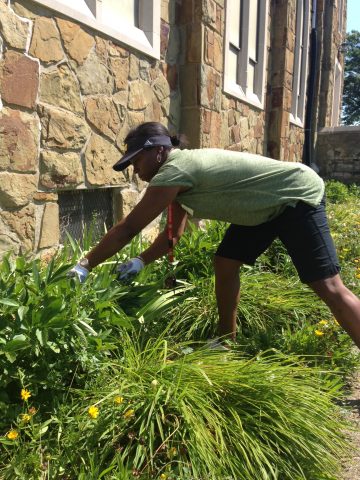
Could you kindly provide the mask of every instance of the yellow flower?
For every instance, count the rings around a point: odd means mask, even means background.
[[[130,409],[126,411],[123,416],[124,416],[125,420],[126,419],[133,417],[135,412],[134,411],[133,409]]]
[[[93,405],[94,406],[90,406],[88,410],[88,413],[91,418],[95,419],[97,418],[99,414],[99,408]]]
[[[324,325],[322,326],[328,325],[328,322],[325,320],[321,320],[319,323],[319,325]]]
[[[356,278],[360,279],[360,273],[356,275]]]
[[[177,453],[177,449],[174,447],[172,447],[168,452],[168,457],[170,457],[170,458],[176,455]]]
[[[315,330],[315,335],[319,336],[323,336],[324,334],[325,333],[320,330]]]
[[[117,396],[114,398],[114,402],[117,404],[122,404],[124,402],[124,398],[121,396]]]
[[[29,414],[23,414],[21,415],[21,419],[24,423],[28,423],[31,419],[31,415]]]
[[[165,480],[169,477],[167,475],[163,473],[163,474],[160,475],[160,479],[163,480]]]
[[[31,397],[31,393],[30,391],[26,389],[22,389],[21,392],[21,396],[22,400],[26,401]]]
[[[12,440],[16,440],[18,438],[19,434],[17,431],[12,429],[12,430],[9,431],[6,436],[7,436],[8,439]]]

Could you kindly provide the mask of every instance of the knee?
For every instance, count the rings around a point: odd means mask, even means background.
[[[345,286],[339,276],[340,275],[336,275],[336,276],[326,279],[314,282],[309,284],[309,285],[319,297],[323,299],[327,303],[336,303],[340,302],[348,296],[349,290]]]
[[[236,260],[225,258],[226,257],[215,256],[213,261],[214,265],[215,274],[217,278],[225,278],[238,277],[240,268],[243,263]]]

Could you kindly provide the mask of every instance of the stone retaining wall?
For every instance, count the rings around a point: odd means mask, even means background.
[[[316,153],[316,162],[320,169],[320,173],[324,178],[337,180],[348,184],[355,183],[360,185],[360,127],[356,126],[352,127],[342,127],[324,128],[318,133],[318,137]]]

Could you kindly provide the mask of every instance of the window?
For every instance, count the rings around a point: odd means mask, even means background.
[[[109,36],[155,58],[159,58],[160,54],[160,0],[34,0],[37,2],[104,33]]]
[[[341,101],[342,81],[342,68],[337,58],[335,62],[334,75],[333,96],[332,109],[332,113],[331,126],[339,126],[340,110]]]
[[[341,34],[343,32],[344,18],[344,9],[343,0],[338,0],[337,4],[338,14],[338,30]]]
[[[104,235],[105,229],[110,229],[113,225],[113,212],[112,189],[99,189],[95,190],[80,190],[59,192],[58,197],[60,224],[60,240],[63,244],[67,238],[66,231],[74,239],[81,242],[84,236],[85,230],[91,234],[93,242],[98,240]]]
[[[310,9],[309,0],[297,0],[296,5],[296,23],[295,40],[294,63],[293,71],[292,92],[291,115],[291,121],[303,127],[305,110],[306,90],[306,84],[308,65],[309,32],[310,16]]]
[[[117,2],[113,0],[102,0],[101,5],[101,21],[105,24],[117,29],[119,26],[119,22],[124,23],[124,25],[130,25],[133,27],[139,27],[139,0],[123,0]]]
[[[256,106],[263,108],[264,100],[265,60],[267,29],[267,18],[268,0],[228,0],[226,11],[225,58],[224,81],[224,88],[225,92],[242,99]]]

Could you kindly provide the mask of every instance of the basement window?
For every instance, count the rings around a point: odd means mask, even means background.
[[[105,231],[110,229],[113,225],[114,221],[112,193],[112,189],[97,189],[95,190],[80,190],[59,192],[58,197],[60,228],[60,242],[64,244],[67,240],[67,233],[81,244],[86,232],[91,235],[91,244],[97,241],[104,235]]]
[[[112,38],[121,42],[156,59],[160,58],[160,27],[161,7],[160,0],[33,0],[36,2],[105,34]]]

